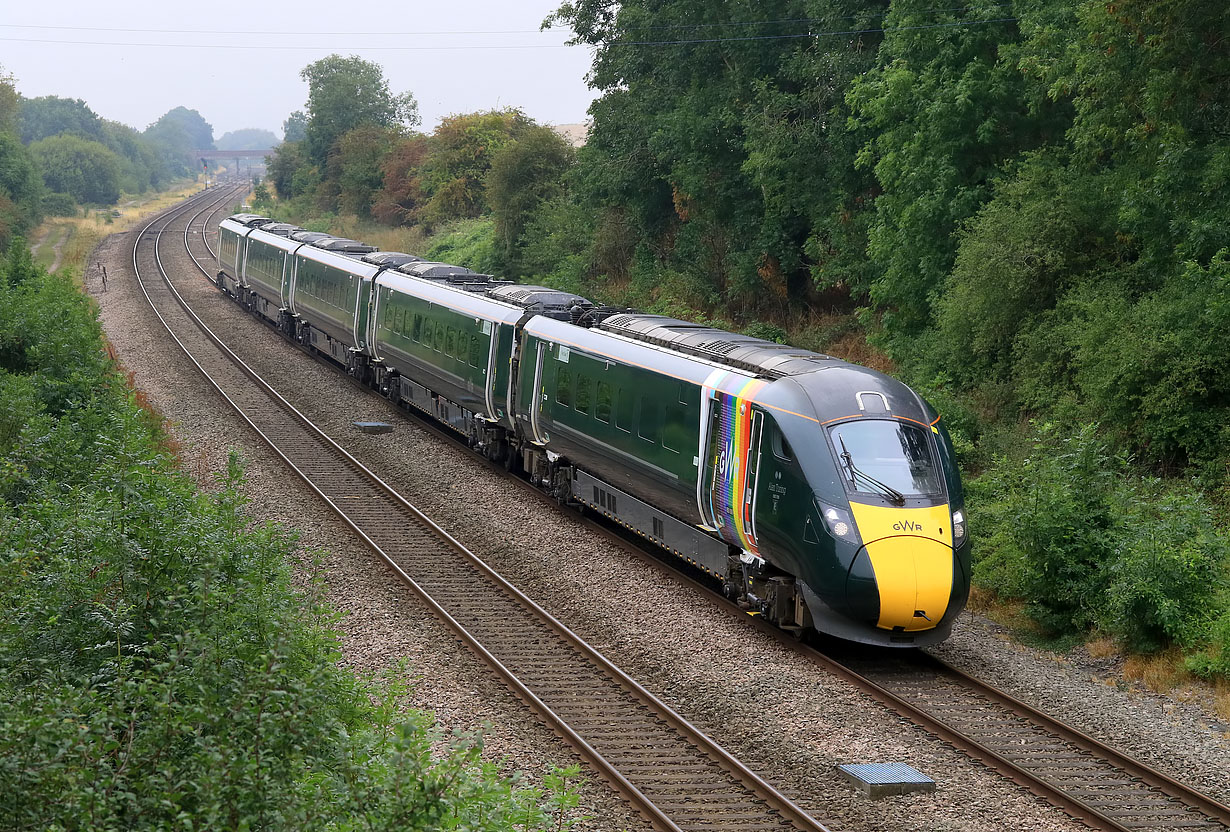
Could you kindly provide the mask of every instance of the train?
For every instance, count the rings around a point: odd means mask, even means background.
[[[416,410],[452,430],[477,452],[519,474],[563,503],[596,513],[691,565],[749,612],[799,635],[812,630],[849,641],[891,647],[921,647],[943,641],[968,600],[971,575],[970,542],[955,452],[940,416],[918,393],[888,375],[834,357],[674,318],[596,304],[572,292],[518,283],[245,213],[220,221],[217,285],[243,308],[405,409]]]

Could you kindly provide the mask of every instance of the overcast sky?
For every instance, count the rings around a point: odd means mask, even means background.
[[[510,106],[519,107],[539,122],[562,124],[584,121],[593,95],[584,80],[592,59],[588,47],[563,47],[566,31],[538,32],[542,19],[559,5],[558,0],[464,0],[437,2],[360,0],[251,3],[177,3],[164,0],[48,0],[24,3],[4,0],[0,20],[0,65],[16,77],[18,90],[27,97],[50,95],[83,99],[98,115],[142,129],[176,105],[198,110],[213,127],[215,137],[243,127],[265,128],[280,136],[282,122],[291,111],[304,107],[308,90],[298,73],[305,65],[330,54],[357,55],[382,65],[393,92],[411,91],[419,102],[424,128],[430,130],[444,115]]]

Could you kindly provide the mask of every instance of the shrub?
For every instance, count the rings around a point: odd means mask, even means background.
[[[78,207],[76,202],[70,194],[64,193],[50,193],[43,197],[42,206],[44,213],[50,216],[70,217],[78,215]]]

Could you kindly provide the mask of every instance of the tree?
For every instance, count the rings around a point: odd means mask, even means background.
[[[372,215],[380,221],[394,226],[413,224],[425,199],[421,178],[421,168],[429,152],[429,138],[421,135],[414,135],[403,139],[386,155],[381,166],[384,187],[373,196]]]
[[[23,143],[28,144],[51,136],[63,134],[74,135],[84,139],[100,142],[104,140],[103,120],[80,99],[70,99],[53,96],[21,100],[19,118],[19,131]]]
[[[420,121],[416,101],[410,93],[392,95],[380,65],[355,57],[329,56],[306,66],[299,74],[309,84],[308,117],[305,136],[309,158],[323,167],[334,144],[341,135],[352,129],[368,126],[390,128],[417,125]]]
[[[428,199],[420,218],[427,222],[437,223],[460,218],[477,217],[488,209],[486,194],[486,181],[494,157],[501,148],[515,141],[534,123],[518,109],[501,110],[451,116],[444,119],[430,138],[430,151],[421,168],[422,187]]]
[[[368,126],[354,129],[343,134],[334,145],[334,152],[330,154],[326,172],[328,179],[336,182],[338,190],[338,210],[365,218],[370,217],[374,193],[383,186],[382,162],[398,140],[399,134],[396,129]]]
[[[279,144],[277,137],[270,131],[257,128],[244,128],[239,130],[228,132],[215,141],[217,150],[257,150],[272,149]]]
[[[185,136],[189,145],[186,149],[190,150],[214,149],[213,128],[201,115],[198,111],[180,106],[169,111],[160,118],[150,129],[172,125],[178,126]]]
[[[14,77],[0,65],[0,133],[15,130],[18,113],[20,96],[17,91]]]
[[[43,139],[30,145],[30,152],[42,171],[44,182],[51,191],[69,194],[80,203],[113,204],[119,200],[119,158],[104,145],[69,135],[61,135]]]
[[[284,142],[298,142],[306,139],[307,118],[306,114],[301,110],[296,110],[283,122]]]
[[[6,245],[12,237],[25,234],[40,221],[40,202],[43,191],[43,185],[39,170],[30,153],[14,133],[0,131],[0,246]],[[0,84],[0,94],[4,85]]]
[[[272,182],[278,197],[282,199],[290,199],[301,194],[295,188],[296,175],[308,162],[303,142],[285,142],[277,146],[267,162],[268,179]]]
[[[507,271],[515,274],[520,273],[517,251],[527,222],[536,210],[545,202],[559,195],[563,189],[563,178],[574,162],[576,152],[562,137],[549,127],[535,125],[527,128],[521,137],[494,153],[487,181],[487,196],[493,213],[498,247]]]

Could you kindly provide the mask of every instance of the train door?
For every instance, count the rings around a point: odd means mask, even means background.
[[[764,414],[744,398],[711,388],[705,403],[707,410],[702,432],[704,466],[698,482],[698,505],[704,523],[729,543],[754,556],[759,556],[755,523],[755,513],[764,425]]]

